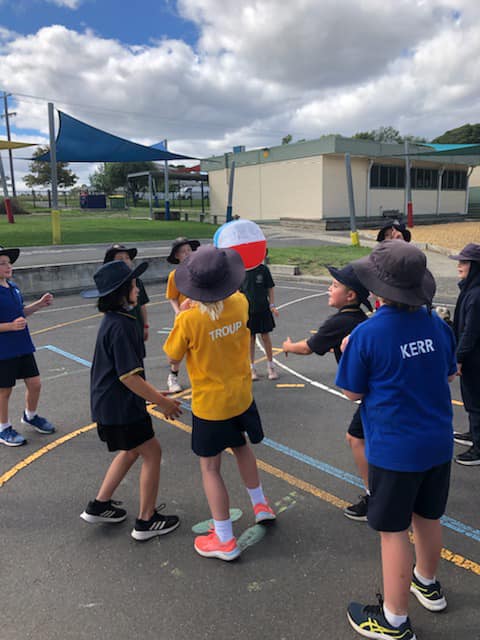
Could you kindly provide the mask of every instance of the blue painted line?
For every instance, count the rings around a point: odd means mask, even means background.
[[[276,442],[268,438],[264,438],[262,442],[267,446],[284,454],[295,459],[355,486],[363,488],[363,483],[359,477],[339,469],[293,449],[289,447]],[[441,519],[443,525],[447,528],[480,542],[480,530],[474,528],[450,517],[445,515]],[[72,360],[87,367],[91,367],[91,362],[58,348],[53,345],[46,345],[38,349],[47,349]],[[191,411],[191,404],[186,401],[180,400],[180,406],[187,411]]]

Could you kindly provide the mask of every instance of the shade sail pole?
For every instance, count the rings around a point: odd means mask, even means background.
[[[359,237],[356,225],[355,205],[354,196],[351,163],[351,157],[349,153],[345,153],[345,159],[346,173],[348,197],[350,222],[350,233],[351,241],[353,246],[360,246]]]
[[[170,212],[169,189],[169,167],[168,162],[166,159],[164,165],[165,168],[164,173],[165,195],[165,220],[170,220]],[[168,141],[165,138],[164,143],[165,150],[167,150]]]
[[[57,175],[56,152],[55,126],[54,115],[54,103],[48,103],[49,136],[50,138],[50,153],[51,175],[52,206],[53,211],[58,208],[58,182]]]

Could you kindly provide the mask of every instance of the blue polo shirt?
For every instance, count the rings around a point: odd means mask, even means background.
[[[376,466],[395,471],[424,471],[451,460],[453,449],[453,415],[448,377],[456,372],[455,341],[452,330],[433,312],[430,316],[425,308],[411,313],[384,305],[367,321],[357,326],[352,333],[347,347],[340,361],[335,384],[343,389],[364,395],[361,407],[361,416],[365,432],[367,462]]]
[[[20,331],[14,331],[0,332],[0,360],[4,360],[34,353],[35,349],[27,325],[26,328]],[[19,289],[12,281],[7,281],[8,287],[0,286],[0,323],[6,323],[11,322],[19,317],[25,317],[23,298]]]

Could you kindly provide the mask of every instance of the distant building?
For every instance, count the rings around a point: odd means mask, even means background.
[[[202,171],[207,171],[209,176],[211,214],[225,216],[231,163],[235,160],[235,181],[233,201],[233,213],[257,221],[271,221],[283,219],[300,219],[321,222],[327,229],[348,226],[349,213],[346,180],[345,153],[350,153],[353,179],[356,215],[359,226],[376,226],[385,215],[403,214],[405,207],[405,161],[403,144],[384,144],[371,141],[331,135],[315,140],[227,154],[206,159],[201,164]],[[409,148],[411,167],[410,175],[414,213],[418,221],[439,217],[443,219],[464,215],[468,208],[468,183],[473,166],[480,163],[480,157],[426,156],[419,157],[414,153],[424,153],[427,148],[411,144]]]

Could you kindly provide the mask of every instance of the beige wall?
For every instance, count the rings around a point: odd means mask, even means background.
[[[324,218],[344,217],[349,215],[348,191],[347,186],[345,158],[342,156],[324,156],[324,179],[323,206]],[[356,216],[364,216],[366,203],[366,190],[368,166],[368,159],[351,157],[352,177]]]
[[[473,170],[469,180],[469,186],[473,187],[480,186],[480,166],[476,166]]]

